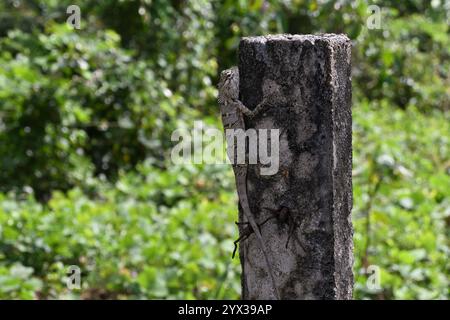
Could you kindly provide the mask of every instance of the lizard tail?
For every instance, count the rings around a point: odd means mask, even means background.
[[[264,242],[260,231],[258,226],[255,221],[252,215],[248,202],[248,201],[243,200],[245,201],[241,201],[241,205],[245,215],[251,226],[257,238],[260,247],[263,253],[263,254],[268,271],[273,287],[275,295],[277,300],[281,300],[280,295],[275,279],[271,265],[269,261],[268,256]]]

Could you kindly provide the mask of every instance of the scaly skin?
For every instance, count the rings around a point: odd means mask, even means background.
[[[222,72],[220,77],[219,86],[219,91],[218,100],[222,117],[222,121],[225,129],[241,129],[245,131],[244,115],[248,117],[252,117],[259,113],[266,103],[264,101],[256,107],[253,111],[244,106],[239,99],[239,72],[237,67],[233,67]],[[229,160],[232,162],[235,176],[238,195],[241,206],[245,216],[249,222],[257,238],[258,243],[262,251],[273,286],[276,298],[280,299],[279,291],[276,285],[275,279],[262,236],[258,226],[250,209],[247,192],[247,164],[237,164],[234,158]],[[234,157],[237,154],[235,145]]]

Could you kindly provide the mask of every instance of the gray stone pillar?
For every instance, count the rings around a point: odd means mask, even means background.
[[[248,173],[248,192],[250,205],[258,224],[273,215],[277,217],[261,226],[261,232],[264,239],[282,299],[351,299],[353,283],[352,265],[353,259],[352,225],[351,221],[352,193],[351,171],[352,167],[351,128],[351,41],[344,35],[325,34],[321,35],[280,35],[242,38],[239,49],[240,99],[251,110],[265,98],[272,105],[254,119],[246,119],[246,128],[280,128],[280,160],[278,173],[271,176],[261,176],[259,165],[250,165]],[[241,243],[240,254],[243,272],[242,279],[242,294],[244,299],[271,299],[275,298],[269,275],[255,236],[253,235]],[[288,207],[290,218],[282,217],[273,210]],[[286,249],[289,230],[291,230],[291,238]],[[241,211],[239,221],[244,221]]]

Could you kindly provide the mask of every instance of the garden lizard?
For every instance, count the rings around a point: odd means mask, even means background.
[[[244,115],[251,118],[258,114],[266,104],[264,100],[253,110],[248,109],[239,99],[239,71],[237,67],[233,67],[223,71],[220,76],[218,99],[224,130],[230,129],[235,130],[241,129],[245,131]],[[261,233],[250,208],[247,192],[247,163],[240,164],[236,162],[236,146],[235,144],[233,159],[230,158],[234,171],[239,201],[245,216],[254,232],[263,255],[273,287],[276,298],[280,299],[273,272]]]

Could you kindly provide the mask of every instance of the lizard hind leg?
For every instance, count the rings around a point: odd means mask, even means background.
[[[232,255],[232,259],[234,259],[237,249],[238,246],[237,245],[238,243],[247,239],[250,235],[251,234],[244,234],[234,241],[234,249]]]
[[[244,226],[247,228],[245,229],[244,229],[243,233],[238,239],[234,241],[234,248],[232,256],[232,259],[234,259],[237,249],[237,244],[240,242],[244,241],[248,238],[250,237],[250,236],[253,232],[253,230],[250,225],[250,222],[235,222],[236,225],[240,226]],[[270,216],[262,222],[263,223],[258,224],[258,229],[270,220],[274,218],[274,216]]]

